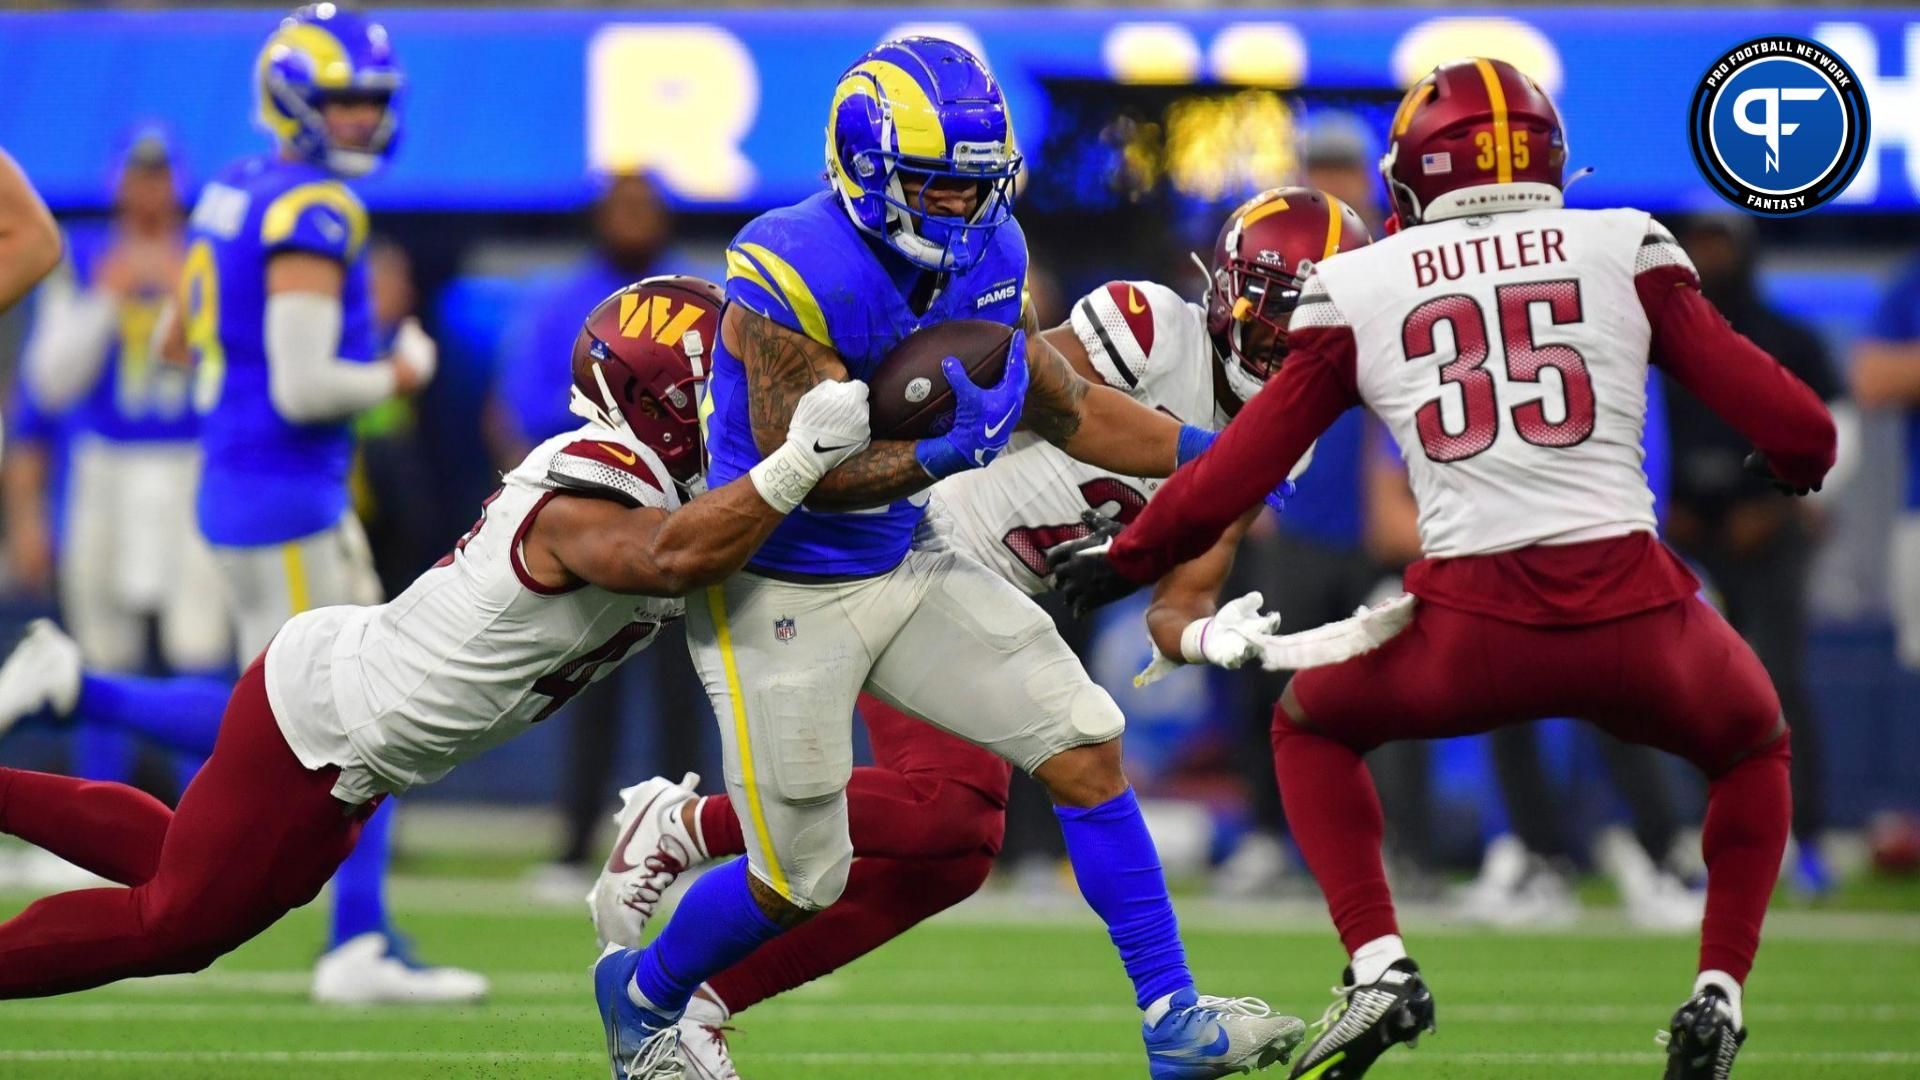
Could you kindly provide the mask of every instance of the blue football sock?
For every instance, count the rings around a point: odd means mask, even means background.
[[[368,932],[389,933],[384,897],[384,884],[390,858],[391,829],[396,810],[396,800],[389,796],[374,812],[363,827],[357,846],[335,873],[333,880],[333,912],[330,947],[338,947],[353,938]]]
[[[782,929],[763,912],[749,889],[747,860],[743,856],[697,879],[659,936],[640,956],[632,983],[657,1011],[677,1015],[701,983],[745,958],[760,944],[778,935]]]
[[[135,748],[134,741],[127,732],[110,724],[88,722],[83,714],[78,714],[81,720],[72,733],[73,772],[79,777],[87,780],[125,782],[131,779]]]
[[[1138,1006],[1143,1009],[1161,998],[1193,986],[1171,901],[1156,851],[1132,789],[1093,808],[1054,807],[1082,896],[1105,923],[1134,987]]]
[[[211,754],[233,685],[232,679],[206,676],[144,676],[94,673],[83,674],[75,712],[87,726],[104,726],[150,739],[166,748],[204,757]]]

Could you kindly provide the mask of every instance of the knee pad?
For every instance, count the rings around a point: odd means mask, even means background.
[[[780,877],[776,878],[755,863],[763,879],[773,882],[784,879],[786,898],[803,910],[818,911],[831,905],[844,893],[854,853],[849,831],[846,798],[842,795],[826,800],[805,804],[786,802],[766,806],[767,826],[776,851],[770,854],[779,863]]]

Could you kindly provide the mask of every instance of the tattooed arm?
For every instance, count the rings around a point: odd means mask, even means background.
[[[721,330],[724,346],[745,368],[750,419],[755,442],[764,455],[784,444],[795,406],[801,396],[822,380],[847,380],[848,369],[833,349],[735,303],[726,307]],[[933,480],[915,457],[913,440],[875,440],[869,447],[826,474],[814,488],[805,505],[816,510],[849,511],[885,505],[933,484]]]
[[[1182,424],[1170,416],[1150,408],[1100,381],[1081,342],[1068,324],[1041,333],[1030,307],[1026,316],[1030,379],[1022,419],[1022,425],[1082,462],[1126,476],[1155,477],[1169,476],[1176,466],[1177,446]]]

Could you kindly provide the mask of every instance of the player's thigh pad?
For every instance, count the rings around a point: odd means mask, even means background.
[[[687,598],[687,635],[691,654],[714,707],[721,737],[727,786],[742,824],[751,867],[762,881],[802,908],[824,908],[844,890],[853,854],[844,791],[852,772],[851,713],[872,657],[864,638],[899,620],[885,609],[902,589],[890,576],[843,584],[793,584],[744,573]]]
[[[990,751],[1029,772],[1062,750],[1109,741],[1123,733],[1124,715],[1107,692],[1093,682],[1046,614],[1028,596],[968,556],[956,552],[915,549],[903,564],[923,591],[910,617],[878,655],[868,680],[868,689],[881,699]]]
[[[276,544],[247,547],[215,547],[215,561],[225,582],[233,616],[236,655],[242,667],[261,652],[289,617],[311,609],[330,605],[379,603],[380,595],[364,532],[350,512],[327,530]]]

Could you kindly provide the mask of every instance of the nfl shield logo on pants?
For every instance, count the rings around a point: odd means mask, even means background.
[[[777,640],[784,643],[793,640],[796,635],[796,628],[795,621],[789,617],[779,617],[774,622],[774,635]]]

